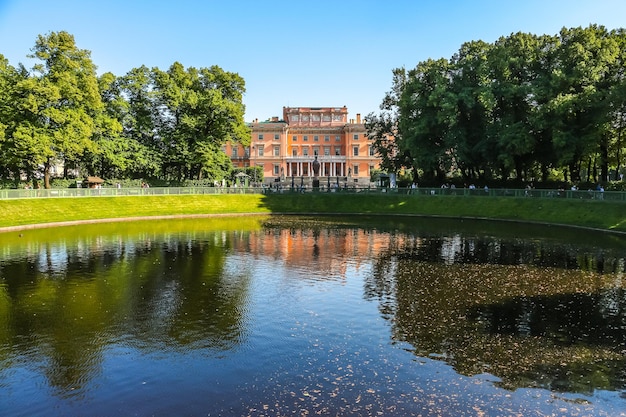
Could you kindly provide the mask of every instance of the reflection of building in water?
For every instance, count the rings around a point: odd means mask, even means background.
[[[367,136],[364,124],[359,113],[355,119],[348,119],[348,109],[344,107],[283,107],[283,119],[276,117],[260,122],[256,120],[249,124],[251,131],[251,145],[245,148],[228,143],[223,150],[231,159],[235,167],[246,167],[257,166],[262,168],[265,182],[270,183],[280,182],[290,186],[293,178],[300,177],[307,186],[312,183],[315,157],[319,162],[320,185],[369,185],[371,172],[380,167],[380,158],[376,156],[371,141]]]
[[[365,233],[361,230],[322,228],[321,232],[316,229],[277,229],[271,228],[264,233],[254,233],[248,236],[250,240],[235,242],[235,246],[248,251],[254,256],[259,258],[266,257],[283,260],[287,266],[304,271],[314,271],[329,279],[344,279],[349,268],[360,269],[365,261],[370,261],[373,255],[389,247],[389,235],[372,231]]]

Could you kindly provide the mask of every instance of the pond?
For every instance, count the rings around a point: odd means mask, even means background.
[[[171,416],[383,415],[388,416],[626,416],[626,354],[625,237],[585,230],[513,223],[406,217],[249,217],[146,221],[63,227],[0,234],[0,416]]]

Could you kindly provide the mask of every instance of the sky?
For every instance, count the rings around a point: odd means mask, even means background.
[[[533,0],[513,1],[491,0],[320,0],[314,1],[284,0],[179,0],[175,1],[141,0],[0,0],[0,52],[14,67],[21,63],[30,68],[36,63],[28,57],[38,36],[65,30],[73,35],[78,48],[91,51],[91,57],[100,74],[107,72],[120,76],[142,65],[166,70],[177,61],[185,67],[207,68],[216,65],[226,71],[237,73],[245,80],[245,121],[281,116],[283,107],[348,107],[349,118],[377,112],[386,92],[391,89],[393,68],[409,69],[428,59],[451,58],[464,42],[480,40],[490,43],[516,32],[555,35],[563,28],[585,27],[591,24],[604,25],[608,30],[626,27],[626,0]]]

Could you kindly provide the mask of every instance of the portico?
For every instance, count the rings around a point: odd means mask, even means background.
[[[320,163],[320,177],[328,177],[345,176],[347,171],[345,156],[335,156],[325,155],[319,156],[318,154],[317,158]],[[286,175],[290,177],[293,176],[302,176],[313,177],[313,159],[308,156],[296,156],[292,157],[286,158],[286,164],[287,168]]]

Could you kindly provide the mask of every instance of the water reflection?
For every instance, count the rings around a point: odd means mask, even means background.
[[[411,342],[417,355],[445,360],[465,375],[490,373],[499,377],[501,386],[512,389],[522,387],[542,387],[561,391],[592,392],[596,389],[624,389],[626,385],[626,303],[623,278],[624,262],[621,252],[595,247],[586,249],[575,245],[490,237],[468,238],[456,235],[448,237],[401,236],[394,239],[388,250],[382,252],[376,261],[374,274],[368,282],[367,293],[379,300],[382,314],[392,322],[394,339]]]
[[[0,268],[1,285],[0,310],[5,312],[0,330],[0,369],[18,366],[37,367],[60,395],[82,395],[81,388],[99,373],[102,349],[109,344],[120,343],[146,351],[169,351],[208,348],[213,351],[228,350],[245,336],[246,300],[250,277],[246,270],[224,271],[224,260],[233,243],[233,235],[219,231],[203,234],[203,240],[195,240],[197,232],[181,233],[157,237],[147,233],[126,240],[114,235],[105,241],[100,237],[78,240],[72,245],[65,241],[44,243],[35,250],[30,247],[21,257],[5,260]],[[246,241],[249,233],[237,236],[238,241]]]
[[[115,363],[148,361],[151,367],[166,362],[173,369],[161,369],[159,375],[176,375],[179,367],[199,374],[172,377],[181,387],[175,392],[191,404],[191,397],[204,395],[222,415],[235,415],[270,397],[284,415],[300,409],[314,399],[320,410],[355,410],[403,415],[427,410],[432,399],[408,393],[427,392],[428,387],[414,385],[423,375],[415,364],[432,359],[452,366],[460,376],[491,375],[497,386],[512,390],[529,387],[592,395],[595,390],[626,391],[626,315],[624,242],[612,236],[591,234],[581,239],[569,231],[544,230],[521,227],[492,228],[482,223],[374,218],[345,218],[323,219],[277,217],[217,222],[195,221],[146,225],[100,225],[97,229],[75,228],[0,237],[0,390],[17,391],[25,384],[23,373],[46,379],[36,391],[52,390],[55,397],[83,401],[98,394],[106,398],[124,393],[132,403],[151,402],[124,387],[135,377],[116,369]],[[176,409],[177,399],[168,378],[163,376],[158,407]],[[403,362],[399,350],[413,353],[411,361]],[[354,405],[364,397],[371,397],[373,403]],[[375,314],[384,325],[377,324],[369,314]],[[253,382],[272,380],[271,386]],[[122,375],[112,377],[112,366]],[[109,384],[111,392],[101,393]]]

